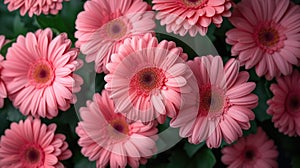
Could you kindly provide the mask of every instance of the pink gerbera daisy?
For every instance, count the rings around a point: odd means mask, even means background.
[[[124,168],[127,164],[133,167],[138,167],[140,163],[145,164],[149,158],[153,155],[156,150],[156,146],[155,141],[157,137],[157,129],[155,128],[156,124],[151,122],[146,125],[139,121],[128,123],[125,117],[120,114],[115,113],[114,103],[109,97],[107,91],[103,89],[102,96],[98,93],[93,96],[93,101],[87,101],[87,107],[80,108],[80,115],[82,120],[78,125],[76,131],[80,138],[78,142],[82,149],[81,151],[83,155],[89,157],[89,160],[94,161],[96,160],[96,168],[105,167],[110,163],[110,167],[120,167]]]
[[[65,141],[66,137],[62,134],[55,134],[56,124],[52,124],[48,126],[44,124],[43,125],[39,119],[33,119],[30,117],[24,121],[20,121],[17,125],[17,123],[12,123],[11,128],[5,131],[5,135],[2,136],[0,140],[0,164],[2,168],[64,168],[63,164],[59,161],[65,160],[71,157],[72,153],[68,148],[68,145]]]
[[[268,80],[280,75],[280,74],[287,75],[292,73],[292,65],[299,65],[300,51],[300,7],[294,4],[289,0],[242,0],[236,7],[230,20],[231,22],[236,28],[229,30],[226,34],[227,36],[226,43],[233,45],[231,51],[233,56],[237,56],[241,63],[247,69],[255,67],[257,75],[261,76],[265,75]]]
[[[4,105],[4,98],[8,97],[7,96],[7,93],[5,84],[2,79],[2,63],[4,59],[4,58],[0,53],[0,107],[1,109]],[[0,50],[1,52],[1,48],[9,41],[7,40],[5,40],[5,36],[1,35],[0,36]]]
[[[171,126],[176,127],[194,119],[196,113],[192,110],[197,110],[198,100],[198,89],[196,80],[192,72],[186,63],[187,56],[180,47],[176,47],[176,44],[165,40],[159,43],[157,39],[150,34],[146,34],[143,38],[134,38],[125,40],[124,44],[119,48],[119,52],[112,55],[112,62],[107,65],[107,69],[111,72],[104,78],[107,82],[106,87],[111,93],[110,97],[116,102],[116,111],[124,114],[129,120],[140,120],[144,122],[148,122],[157,119],[161,123],[163,123],[166,115],[174,119],[177,114],[185,119],[178,122],[171,121]],[[182,132],[182,137],[187,134]]]
[[[4,4],[8,4],[8,9],[9,11],[13,11],[19,9],[20,9],[20,13],[23,17],[27,12],[30,17],[31,17],[34,15],[41,15],[42,13],[47,15],[50,14],[56,15],[63,7],[62,3],[64,2],[62,1],[70,1],[68,0],[4,0]]]
[[[133,36],[141,36],[147,32],[153,31],[155,27],[154,16],[154,12],[148,11],[149,5],[141,0],[91,0],[85,3],[83,12],[79,13],[76,22],[76,28],[75,37],[79,39],[76,44],[86,56],[86,61],[89,62],[95,61],[95,69],[97,73],[103,72],[107,73],[106,64],[110,62],[110,57],[112,53],[115,53],[124,40]]]
[[[268,114],[272,115],[272,120],[274,123],[275,127],[279,129],[279,131],[287,135],[292,136],[300,136],[300,87],[299,89],[300,81],[300,76],[299,71],[295,70],[290,76],[279,77],[276,79],[278,84],[272,84],[270,88],[274,95],[274,97],[267,101],[269,107],[267,111]]]
[[[27,33],[26,37],[20,35],[17,40],[8,50],[5,61],[3,63],[2,78],[6,85],[9,97],[12,101],[14,106],[20,109],[21,112],[25,115],[32,115],[36,117],[43,117],[52,118],[58,115],[58,109],[65,111],[70,107],[70,103],[74,103],[76,101],[76,97],[72,92],[78,92],[83,81],[82,81],[81,77],[73,73],[82,64],[81,60],[77,60],[78,50],[74,48],[71,49],[71,40],[67,39],[67,36],[64,32],[52,40],[52,33],[51,29],[37,30],[36,33]]]
[[[153,9],[159,11],[156,17],[157,19],[161,20],[161,25],[166,25],[166,29],[168,33],[172,32],[184,36],[188,31],[191,36],[195,36],[199,32],[202,36],[206,35],[208,28],[211,23],[215,24],[218,27],[220,27],[223,21],[222,17],[230,17],[231,15],[230,9],[232,5],[230,0],[153,0],[152,3],[154,4]]]
[[[242,168],[246,167],[257,168],[277,168],[278,164],[276,160],[278,156],[277,148],[273,140],[269,139],[264,131],[259,127],[256,134],[252,134],[245,137],[240,138],[237,143],[236,143],[231,146],[224,147],[221,151],[224,155],[220,158],[224,164],[228,165],[228,168]]]
[[[192,134],[189,137],[189,142],[196,144],[206,140],[206,143],[209,148],[216,148],[220,146],[223,137],[227,143],[231,143],[238,139],[238,137],[242,136],[242,129],[249,129],[250,125],[249,120],[253,120],[255,116],[251,109],[257,105],[258,101],[258,97],[251,93],[254,89],[256,85],[252,82],[247,82],[249,75],[246,71],[239,72],[239,63],[234,59],[229,60],[223,69],[223,63],[220,56],[210,56],[196,57],[193,61],[189,61],[188,64],[192,70],[198,82],[200,101],[198,114],[194,123],[186,123],[183,129],[191,129]]]

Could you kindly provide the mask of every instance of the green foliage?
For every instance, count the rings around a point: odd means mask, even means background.
[[[216,160],[214,155],[210,149],[206,148],[202,148],[189,162],[188,166],[186,167],[191,168],[211,168],[216,164]]]
[[[205,144],[205,142],[203,142],[199,144],[193,144],[186,142],[184,145],[184,149],[188,156],[191,157],[199,151]]]
[[[256,82],[256,87],[254,91],[254,93],[258,96],[259,100],[258,105],[254,110],[256,118],[260,121],[264,121],[269,119],[272,117],[266,113],[267,109],[268,109],[267,100],[268,100],[272,97],[268,94],[268,82],[264,79],[262,79]]]
[[[75,28],[75,21],[78,13],[83,10],[83,2],[79,0],[71,0],[73,1],[65,2],[63,4],[63,9],[59,14],[54,16],[52,15],[41,15],[36,17],[36,19],[41,28],[46,28],[48,27],[56,29],[59,32],[64,32],[68,33],[69,38],[74,42],[75,42],[75,36],[74,38]]]

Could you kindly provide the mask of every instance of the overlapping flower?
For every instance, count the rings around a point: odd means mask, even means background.
[[[155,27],[154,19],[154,12],[148,11],[148,7],[147,3],[140,0],[126,0],[121,1],[117,0],[105,0],[101,1],[97,0],[86,1],[84,8],[85,10],[78,15],[76,22],[76,30],[75,36],[78,40],[76,44],[86,56],[86,61],[89,62],[95,61],[95,69],[97,73],[106,72],[107,74],[106,66],[111,60],[111,54],[115,53],[125,39],[135,36],[142,36],[148,32],[152,32]]]
[[[223,69],[223,63],[220,56],[214,56],[216,57],[211,56],[196,57],[193,61],[189,61],[188,64],[191,68],[198,82],[200,101],[198,113],[196,121],[192,124],[188,123],[185,127],[192,127],[192,134],[189,138],[189,142],[197,144],[206,140],[206,144],[211,148],[216,148],[220,146],[223,138],[228,143],[232,143],[242,136],[242,129],[249,129],[250,125],[249,120],[253,120],[255,116],[251,110],[258,105],[258,97],[251,93],[255,87],[255,82],[247,82],[249,78],[249,74],[245,71],[239,72],[239,62],[233,59],[229,60]]]
[[[61,161],[70,158],[72,154],[70,150],[68,149],[68,145],[65,141],[66,137],[62,134],[55,134],[56,124],[52,124],[48,126],[44,124],[38,119],[33,119],[30,117],[24,121],[22,120],[18,123],[12,123],[10,129],[5,130],[5,135],[1,136],[0,147],[0,163],[1,167],[6,168],[36,168],[40,167],[55,168],[60,168],[64,167]]]
[[[8,4],[7,8],[8,8],[9,11],[13,11],[19,9],[20,11],[20,13],[23,17],[27,12],[30,17],[31,17],[34,15],[39,15],[43,14],[47,15],[50,14],[55,15],[63,8],[63,4],[61,4],[65,1],[70,1],[68,0],[4,0],[4,4]]]
[[[161,20],[161,25],[166,25],[166,29],[168,33],[172,32],[176,34],[180,34],[182,37],[188,33],[194,37],[199,33],[203,36],[207,34],[208,28],[211,24],[215,24],[218,27],[220,27],[223,21],[223,17],[230,17],[231,13],[230,9],[233,3],[229,0],[153,0],[152,3],[154,4],[153,9],[159,11],[156,16],[157,20]]]
[[[7,50],[6,59],[3,63],[2,78],[6,85],[9,98],[11,99],[15,107],[19,108],[21,113],[25,115],[31,115],[37,117],[52,118],[58,115],[58,110],[62,110],[66,111],[70,107],[70,103],[76,103],[76,97],[73,92],[78,92],[83,81],[80,76],[72,73],[79,68],[82,61],[77,59],[78,54],[78,50],[74,48],[71,48],[71,40],[67,39],[67,34],[63,33],[53,39],[53,34],[51,29],[40,30],[33,33],[27,33],[26,37],[22,36],[18,37],[16,42]]]
[[[226,34],[227,36],[226,43],[233,45],[231,51],[233,56],[237,56],[241,63],[247,69],[254,67],[258,76],[265,76],[269,80],[282,74],[284,75],[288,75],[292,73],[292,65],[299,65],[300,51],[300,20],[298,19],[300,16],[300,7],[287,0],[267,0],[263,1],[259,0],[242,0],[234,10],[232,17],[229,19],[236,28],[229,30]]]
[[[237,143],[236,143],[231,146],[224,147],[221,151],[222,151],[223,155],[221,159],[224,164],[228,165],[228,168],[238,168],[247,167],[260,168],[264,167],[275,168],[279,166],[276,160],[279,154],[273,140],[269,139],[265,132],[259,127],[256,134],[252,134],[245,137],[240,138]]]
[[[277,84],[271,84],[270,89],[274,95],[274,97],[267,101],[269,107],[267,111],[268,114],[272,115],[272,121],[274,122],[274,126],[281,132],[287,135],[292,136],[300,136],[300,87],[299,89],[300,81],[300,76],[299,71],[295,70],[291,75],[276,78]]]
[[[78,142],[82,149],[82,153],[92,161],[96,161],[97,167],[105,167],[108,163],[112,167],[124,167],[128,164],[132,167],[138,167],[140,163],[145,164],[150,157],[155,153],[156,147],[155,142],[157,130],[155,121],[144,125],[140,120],[128,122],[124,116],[116,113],[114,103],[109,97],[108,93],[104,90],[101,95],[96,93],[93,97],[93,101],[87,101],[87,107],[82,107],[80,110],[80,115],[83,121],[79,122],[76,132],[80,137]]]

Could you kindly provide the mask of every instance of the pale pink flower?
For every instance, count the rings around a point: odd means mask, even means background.
[[[72,153],[68,148],[68,144],[65,141],[66,137],[62,134],[55,134],[56,124],[52,124],[48,126],[44,124],[38,119],[33,119],[30,117],[23,121],[22,120],[18,123],[12,123],[10,129],[5,130],[5,135],[2,135],[0,141],[0,162],[1,168],[62,168],[65,166],[59,161],[65,160],[71,157]]]
[[[221,160],[224,164],[228,165],[228,168],[247,168],[245,167],[254,168],[277,168],[278,166],[277,160],[278,154],[277,148],[273,140],[268,138],[265,132],[259,127],[256,134],[251,134],[245,137],[240,138],[236,143],[230,146],[225,147],[220,151],[224,154],[222,155]]]
[[[151,32],[155,28],[154,15],[154,11],[148,11],[149,5],[141,0],[91,0],[84,3],[84,10],[78,16],[76,22],[76,29],[75,36],[78,40],[75,45],[80,48],[82,53],[86,55],[86,61],[89,62],[95,61],[95,71],[99,73],[105,71],[103,72],[108,73],[105,67],[107,63],[109,63],[111,59],[111,54],[115,53],[126,38],[130,38],[134,36],[142,36],[147,32]]]
[[[279,131],[286,135],[293,136],[300,136],[300,87],[299,89],[300,83],[300,75],[297,69],[292,74],[288,76],[280,77],[276,78],[277,84],[271,84],[270,89],[274,95],[272,99],[268,100],[267,103],[269,107],[267,111],[268,114],[272,115],[272,121],[274,122],[274,126],[279,129]]]
[[[2,79],[2,63],[4,59],[4,58],[0,53],[0,107],[1,109],[4,105],[4,99],[7,97],[7,93],[5,84]],[[1,35],[0,36],[0,50],[1,52],[1,48],[9,41],[7,40],[5,40],[5,36]]]
[[[17,10],[20,9],[20,12],[21,16],[24,16],[27,12],[30,17],[31,17],[34,15],[39,15],[43,14],[47,15],[49,14],[56,15],[63,7],[62,3],[64,2],[62,1],[70,1],[68,0],[4,0],[4,4],[8,4],[8,10],[11,11]]]
[[[264,76],[269,80],[282,74],[287,75],[292,73],[292,65],[299,65],[300,51],[300,6],[294,4],[289,0],[242,0],[236,7],[231,18],[229,19],[236,28],[230,30],[225,34],[227,35],[226,42],[229,44],[233,45],[231,51],[233,56],[238,56],[242,66],[245,65],[246,70],[254,67],[258,76]]]
[[[216,148],[220,146],[223,138],[228,143],[232,143],[240,137],[242,136],[242,129],[250,129],[250,124],[249,120],[253,120],[255,116],[251,109],[253,109],[258,104],[258,97],[251,93],[256,86],[254,82],[247,82],[249,78],[249,74],[245,71],[239,72],[239,63],[234,59],[230,59],[223,69],[223,63],[220,56],[210,56],[196,57],[193,61],[189,61],[188,64],[193,72],[198,82],[200,101],[198,112],[198,114],[194,123],[187,123],[182,129],[191,129],[192,134],[189,137],[189,142],[192,143],[197,144],[206,140],[206,143],[209,148]]]
[[[112,55],[112,62],[107,65],[107,69],[111,72],[104,78],[107,82],[105,88],[110,91],[110,96],[114,101],[116,105],[116,112],[121,113],[131,120],[140,120],[144,122],[148,122],[157,119],[160,123],[164,123],[166,115],[172,118],[178,115],[184,117],[184,120],[171,121],[171,127],[177,127],[191,121],[197,114],[196,112],[199,101],[197,82],[192,72],[186,63],[187,56],[180,47],[176,47],[175,42],[163,40],[159,44],[157,38],[147,33],[143,38],[134,37],[134,38],[125,40],[124,44],[120,46],[118,53]],[[181,130],[181,136],[187,136],[186,130]]]
[[[183,36],[188,33],[192,36],[196,36],[198,32],[203,36],[206,35],[208,28],[212,23],[219,27],[223,21],[222,17],[230,17],[231,15],[230,9],[232,5],[231,0],[153,0],[152,3],[154,4],[153,9],[158,11],[156,18],[160,20],[161,25],[166,25],[166,31],[169,33],[173,32],[174,33]]]
[[[63,33],[52,39],[52,33],[51,29],[46,29],[44,30],[39,30],[34,33],[27,33],[26,37],[20,35],[15,43],[8,50],[5,61],[3,63],[2,78],[6,85],[9,98],[12,100],[14,106],[20,109],[21,113],[25,115],[32,115],[36,117],[43,117],[52,118],[58,115],[58,109],[65,111],[70,107],[70,103],[74,103],[76,101],[76,97],[72,92],[78,92],[83,81],[81,77],[72,73],[81,66],[82,61],[77,59],[78,51],[76,48],[71,48],[72,42],[67,38],[67,34]]]
[[[96,161],[96,167],[99,168],[106,167],[109,163],[111,167],[119,167],[124,168],[127,164],[132,167],[138,167],[140,163],[145,164],[148,158],[152,157],[152,156],[156,150],[155,140],[157,139],[157,129],[155,128],[156,124],[152,122],[145,125],[141,121],[130,122],[132,123],[127,122],[125,117],[120,114],[115,113],[115,109],[113,101],[109,97],[107,91],[103,90],[101,95],[97,93],[93,95],[93,101],[87,101],[87,107],[80,108],[80,115],[82,119],[79,123],[76,132],[80,138],[78,142],[82,149],[81,151],[84,156],[89,157],[89,160]]]

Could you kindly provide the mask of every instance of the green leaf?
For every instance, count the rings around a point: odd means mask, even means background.
[[[102,89],[103,90],[106,83],[104,79],[105,75],[106,74],[102,73],[100,74],[96,74],[95,85],[95,92],[101,93]]]
[[[167,168],[180,168],[184,167],[188,164],[189,160],[189,157],[188,156],[183,149],[179,148],[176,148],[176,149],[172,154],[169,159],[170,163],[168,164]]]
[[[2,56],[6,57],[6,54],[9,47],[11,47],[11,46],[15,41],[16,40],[12,40],[6,44],[1,48],[0,53]]]
[[[292,159],[292,163],[291,163],[293,168],[299,168],[300,166],[300,155],[296,155],[298,156],[293,156]]]
[[[210,149],[206,148],[202,148],[192,159],[193,160],[189,161],[189,165],[186,167],[191,168],[196,168],[194,167],[201,168],[211,168],[216,164],[216,160],[214,155]]]
[[[48,118],[42,119],[45,123],[49,124],[54,123],[55,123],[58,125],[58,129],[62,130],[60,132],[65,134],[69,134],[71,130],[72,134],[72,136],[76,136],[75,129],[79,120],[75,109],[73,105],[66,111],[59,111],[59,115],[52,119],[46,119]],[[65,127],[60,127],[60,126],[64,126]]]
[[[251,120],[253,121],[250,121],[251,126],[250,129],[246,130],[243,131],[243,135],[246,136],[250,134],[255,134],[257,130],[257,125],[255,121],[256,120]]]
[[[17,122],[21,120],[21,119],[25,119],[26,117],[22,115],[18,109],[16,109],[8,99],[5,99],[5,103],[3,104],[5,104],[4,108],[0,110],[1,113],[6,113],[7,115],[7,120],[11,121],[12,122]]]
[[[76,162],[76,163],[74,167],[75,168],[95,168],[96,166],[96,162],[94,161],[92,162],[88,160],[89,159],[85,157],[77,161]]]
[[[9,127],[10,122],[6,119],[7,117],[7,113],[6,113],[1,110],[0,111],[0,135],[3,135],[5,130]]]
[[[191,157],[195,154],[204,146],[205,142],[203,142],[199,144],[197,144],[197,145],[186,142],[184,145],[184,149],[189,157]]]
[[[16,15],[13,21],[13,26],[14,34],[21,34],[25,35],[27,32],[28,31],[26,27],[25,28],[25,24],[21,21],[21,19],[20,15]]]
[[[271,116],[266,113],[268,106],[266,102],[271,98],[268,94],[266,86],[266,81],[265,79],[261,79],[261,80],[256,82],[256,87],[254,91],[255,94],[259,97],[258,106],[253,110],[255,113],[256,118],[261,122],[266,120],[271,119]]]
[[[65,2],[63,4],[63,8],[61,12],[60,10],[60,13],[56,15],[41,15],[36,17],[37,21],[40,26],[40,27],[44,29],[48,27],[53,28],[57,30],[61,33],[64,32],[68,33],[69,38],[74,42],[75,40],[74,34],[75,32],[75,21],[78,13],[83,10],[83,2],[78,0],[71,0],[73,1]]]

